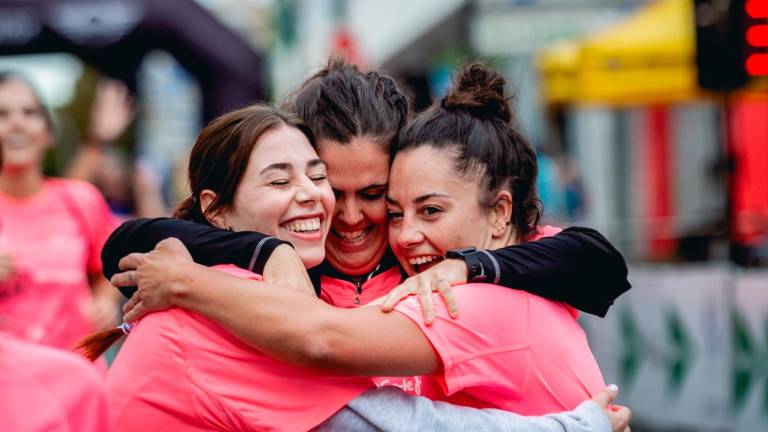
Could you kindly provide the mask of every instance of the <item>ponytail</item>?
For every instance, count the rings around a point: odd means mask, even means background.
[[[202,212],[198,204],[198,200],[192,195],[181,202],[174,211],[172,216],[177,219],[192,221],[198,223],[208,224],[209,223]]]
[[[135,324],[125,322],[115,328],[99,332],[85,337],[77,343],[75,350],[78,351],[85,357],[92,361],[94,361],[100,357],[115,343],[130,332]]]

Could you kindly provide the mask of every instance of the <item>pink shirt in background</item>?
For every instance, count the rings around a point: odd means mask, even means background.
[[[88,274],[101,274],[100,253],[104,243],[116,226],[116,222],[102,196],[93,185],[80,181],[61,179],[47,179],[41,192],[31,197],[19,198],[0,193],[0,250],[9,251],[14,255],[18,273],[7,282],[0,284],[0,328],[24,339],[70,350],[80,338],[92,332],[93,328],[86,315],[86,308],[91,299]]]
[[[4,431],[45,432],[104,432],[110,430],[106,396],[102,377],[90,363],[75,354],[19,340],[4,334],[0,334],[0,428]]]
[[[151,314],[141,320],[128,337],[107,375],[110,408],[117,431],[273,430],[290,431],[306,431],[330,417],[348,402],[372,386],[370,378],[330,377],[275,360],[249,347],[215,323],[194,313],[177,308]],[[228,265],[215,267],[235,275],[256,280],[262,279],[253,273]],[[257,323],[266,326],[270,323]]]

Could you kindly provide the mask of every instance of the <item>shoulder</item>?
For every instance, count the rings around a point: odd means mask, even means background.
[[[221,264],[217,265],[211,267],[215,269],[241,278],[255,280],[259,281],[264,280],[262,276],[256,273],[238,267],[232,264]]]
[[[536,231],[532,232],[528,240],[529,241],[534,241],[546,237],[550,237],[555,235],[561,232],[562,228],[557,227],[548,225],[545,225],[537,227]]]
[[[64,178],[47,179],[48,186],[54,189],[64,190],[62,191],[67,194],[79,204],[89,206],[102,204],[106,205],[106,202],[101,193],[93,184],[84,181]]]

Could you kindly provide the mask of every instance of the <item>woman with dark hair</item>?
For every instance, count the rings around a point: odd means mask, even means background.
[[[450,300],[450,284],[485,281],[532,292],[555,300],[564,301],[583,311],[604,316],[614,299],[629,288],[626,265],[620,253],[597,231],[584,228],[570,228],[542,241],[502,247],[496,250],[467,250],[455,254],[394,289],[403,279],[404,274],[388,246],[385,193],[389,178],[389,164],[397,145],[397,135],[409,117],[409,100],[393,79],[379,72],[362,72],[355,66],[333,58],[326,67],[308,79],[292,96],[288,106],[310,126],[317,138],[319,155],[327,164],[329,177],[337,202],[326,246],[327,259],[309,273],[318,295],[330,304],[345,307],[359,306],[392,292],[382,308],[389,311],[397,300],[413,292],[419,292],[429,323],[433,314],[431,291],[438,290],[445,296],[454,316],[458,313]],[[118,260],[129,253],[150,251],[161,239],[173,236],[184,242],[197,262],[207,265],[227,262],[261,274],[267,268],[280,275],[282,264],[279,258],[269,259],[272,248],[258,247],[272,243],[263,234],[242,232],[234,234],[202,224],[193,224],[171,219],[154,219],[127,222],[113,234],[103,250],[105,274],[109,277],[118,272]],[[124,288],[126,296],[133,291]]]
[[[372,413],[373,418],[402,422],[401,414],[430,428],[447,419],[458,419],[449,429],[500,427],[506,430],[605,430],[628,420],[628,412],[613,413],[606,407],[614,395],[606,392],[599,401],[581,406],[577,413],[564,413],[547,418],[527,419],[500,411],[480,411],[432,402],[400,393],[392,394],[392,389],[367,392],[359,401],[357,397],[375,385],[369,378],[333,376],[286,364],[251,349],[234,336],[206,318],[183,309],[175,308],[147,316],[135,325],[108,374],[109,401],[116,430],[306,430],[320,425],[320,429],[375,427],[358,414],[350,400],[364,407],[390,408],[384,415]],[[324,258],[324,242],[329,230],[334,198],[326,178],[325,163],[315,154],[313,137],[308,128],[287,113],[258,104],[224,115],[210,123],[201,133],[191,153],[189,167],[191,194],[176,211],[176,217],[207,223],[226,230],[257,230],[274,235],[277,243],[290,242],[294,249],[281,247],[275,253],[291,260],[303,271],[277,276],[281,286],[263,284],[260,275],[223,264],[210,271],[261,285],[257,288],[286,294],[292,290],[315,297],[303,268],[318,265]],[[158,253],[174,251],[173,241],[167,240],[158,244]],[[141,284],[145,278],[140,274],[137,281]]]
[[[71,349],[77,340],[92,331],[112,327],[117,324],[119,296],[101,274],[100,250],[116,223],[102,197],[92,185],[80,181],[45,177],[43,173],[43,156],[54,143],[53,121],[32,86],[21,76],[6,72],[0,74],[0,318],[0,328],[21,338],[63,349]]]
[[[147,256],[134,253],[121,264],[139,269],[112,278],[119,287],[138,283],[139,293],[152,290],[155,294],[146,298],[160,298],[211,318],[253,346],[288,363],[340,373],[379,376],[421,375],[422,392],[432,398],[480,408],[499,408],[530,415],[570,409],[603,388],[603,379],[572,308],[534,295],[489,284],[472,284],[453,287],[461,316],[451,320],[447,308],[438,308],[434,326],[424,324],[417,300],[411,298],[395,306],[398,313],[384,314],[372,307],[336,309],[302,290],[277,290],[216,272],[194,263],[178,242],[172,242]],[[514,128],[504,92],[504,79],[481,65],[472,65],[460,74],[448,96],[412,121],[401,133],[401,148],[393,162],[388,197],[390,220],[390,244],[407,274],[414,274],[438,261],[449,251],[462,247],[497,248],[551,234],[555,229],[537,227],[538,214],[529,203],[535,202],[536,161],[530,146]],[[294,309],[302,311],[297,317],[287,313]]]

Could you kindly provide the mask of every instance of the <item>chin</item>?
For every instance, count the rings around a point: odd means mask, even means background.
[[[317,250],[312,249],[306,250],[296,250],[305,267],[309,269],[318,265],[322,263],[325,258],[325,252],[323,248],[317,248]]]

